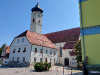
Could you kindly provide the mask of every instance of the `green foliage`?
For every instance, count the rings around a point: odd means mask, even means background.
[[[34,65],[34,69],[38,71],[42,71],[47,70],[47,66],[48,64],[48,69],[52,66],[48,63],[47,62],[43,63],[44,62],[38,62]]]
[[[74,46],[75,52],[77,56],[76,58],[78,63],[81,62],[82,62],[82,55],[81,44],[81,40],[77,42]]]
[[[6,45],[6,43],[2,45],[0,49],[0,57],[2,52],[2,51]]]

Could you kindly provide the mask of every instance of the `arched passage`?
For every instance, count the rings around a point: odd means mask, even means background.
[[[65,58],[64,61],[65,61],[65,65],[69,65],[69,58]]]

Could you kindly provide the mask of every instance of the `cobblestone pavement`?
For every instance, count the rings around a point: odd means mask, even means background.
[[[63,75],[63,71],[63,67],[61,67],[61,66],[57,68],[57,66],[52,66],[52,70],[50,67],[50,71],[46,72],[35,72],[34,68],[32,67],[22,68],[18,67],[14,67],[2,66],[0,64],[0,75]],[[70,68],[66,67],[64,67],[65,68],[64,71],[64,75],[71,75],[71,72]],[[72,72],[73,74],[72,75],[82,75],[82,71],[78,70],[73,70]],[[58,70],[58,71],[57,72],[57,70]]]

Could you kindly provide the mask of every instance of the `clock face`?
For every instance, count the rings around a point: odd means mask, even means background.
[[[41,17],[41,14],[39,12],[38,17]]]

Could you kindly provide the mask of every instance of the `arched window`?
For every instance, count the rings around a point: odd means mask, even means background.
[[[62,47],[60,47],[60,57],[62,57]]]
[[[37,22],[40,23],[40,20]]]
[[[35,21],[33,17],[33,19],[33,24]]]

